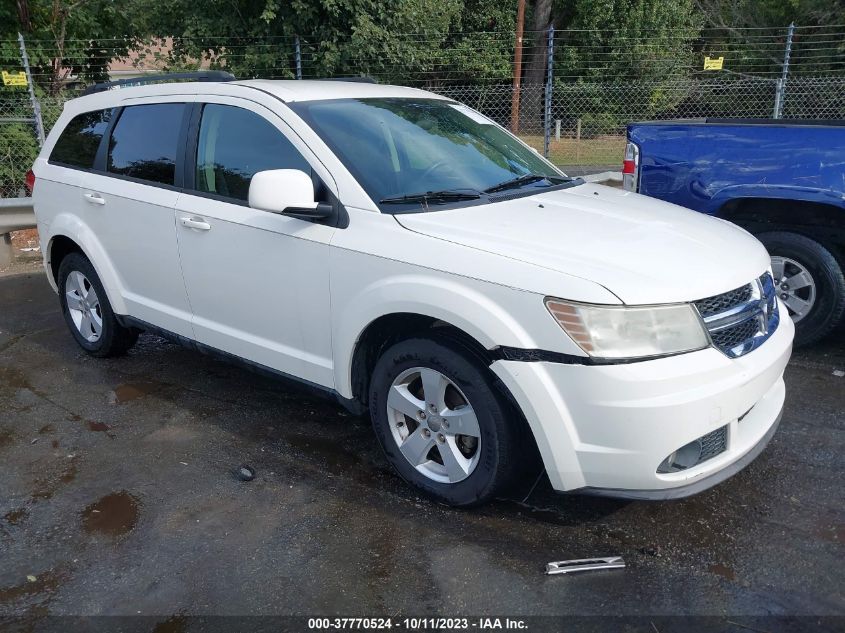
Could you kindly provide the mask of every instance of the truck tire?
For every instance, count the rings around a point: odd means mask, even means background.
[[[837,326],[845,312],[845,277],[839,261],[820,243],[803,235],[791,232],[780,231],[763,233],[757,236],[767,249],[771,257],[776,289],[780,298],[787,306],[796,327],[795,346],[806,346],[821,340]]]
[[[493,386],[493,380],[486,368],[464,349],[448,340],[414,338],[394,344],[382,354],[374,369],[370,385],[369,404],[374,431],[389,462],[405,481],[439,502],[458,507],[479,505],[506,491],[516,481],[522,454],[520,424],[506,400]]]

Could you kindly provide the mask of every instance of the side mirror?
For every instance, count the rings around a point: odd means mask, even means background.
[[[251,179],[248,197],[249,206],[255,209],[307,220],[324,219],[332,215],[334,207],[330,204],[316,202],[314,196],[314,187],[311,177],[303,171],[290,169],[258,171]]]

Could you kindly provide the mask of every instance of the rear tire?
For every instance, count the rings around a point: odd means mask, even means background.
[[[395,344],[384,352],[376,364],[370,385],[369,404],[374,430],[388,460],[403,479],[427,495],[445,504],[460,507],[479,505],[508,490],[519,472],[517,465],[520,452],[520,420],[500,393],[493,388],[489,371],[467,350],[453,341],[415,338]]]
[[[124,327],[117,321],[103,286],[92,264],[84,255],[74,252],[64,257],[59,267],[58,284],[60,303],[65,321],[74,338],[81,348],[89,354],[96,357],[109,357],[123,355],[138,339],[138,330]]]

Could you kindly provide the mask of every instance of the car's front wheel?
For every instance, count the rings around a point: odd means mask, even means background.
[[[78,344],[89,354],[99,357],[117,356],[124,353],[137,341],[138,331],[122,326],[116,319],[103,286],[93,266],[85,256],[79,253],[71,253],[63,259],[59,268],[58,280],[59,296],[63,314],[68,327]]]
[[[492,386],[489,372],[471,353],[452,341],[417,338],[395,344],[382,354],[373,372],[369,397],[371,416],[375,432],[388,459],[403,479],[437,500],[455,506],[468,506],[480,504],[505,491],[516,478],[520,436],[518,420],[505,400]]]

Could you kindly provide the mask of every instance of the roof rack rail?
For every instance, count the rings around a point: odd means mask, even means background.
[[[324,78],[324,80],[329,81],[348,82],[363,83],[378,84],[377,79],[369,76],[351,76],[347,77],[340,77]]]
[[[155,74],[97,83],[85,89],[82,94],[84,96],[122,87],[135,86],[178,80],[184,80],[206,82],[224,82],[236,80],[234,75],[225,71],[209,70],[205,71]]]

